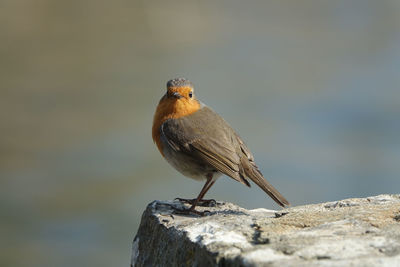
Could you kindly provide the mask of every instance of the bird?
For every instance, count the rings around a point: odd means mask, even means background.
[[[152,138],[161,154],[169,164],[186,177],[206,182],[196,199],[186,201],[192,205],[186,210],[180,210],[189,213],[203,214],[194,209],[202,201],[204,196],[219,177],[223,174],[249,187],[249,180],[255,183],[279,205],[285,207],[291,204],[265,179],[255,163],[252,153],[232,127],[219,115],[209,107],[195,97],[193,83],[184,78],[175,78],[167,82],[167,90],[158,103],[153,119],[152,132]]]

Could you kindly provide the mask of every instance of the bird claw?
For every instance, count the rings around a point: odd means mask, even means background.
[[[198,211],[194,209],[188,208],[190,209],[183,209],[175,207],[173,207],[174,213],[180,215],[197,215],[202,217],[205,216],[211,212],[207,210],[203,211]]]
[[[215,199],[203,199],[198,201],[197,206],[208,207],[216,207],[217,203]],[[190,199],[176,198],[173,200],[178,200],[180,202],[186,203],[192,205],[195,203],[196,199]]]

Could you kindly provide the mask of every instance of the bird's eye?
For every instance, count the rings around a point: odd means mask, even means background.
[[[193,96],[193,92],[189,92],[189,98],[192,98]]]

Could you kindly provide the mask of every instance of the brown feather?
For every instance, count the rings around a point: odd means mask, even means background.
[[[244,176],[249,178],[250,179],[255,183],[266,193],[278,204],[283,207],[287,206],[285,205],[290,205],[288,201],[263,177],[262,173],[258,170],[257,166],[244,157],[242,157],[241,160],[241,165],[243,166]]]

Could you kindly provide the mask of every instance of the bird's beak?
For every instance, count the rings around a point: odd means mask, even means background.
[[[177,92],[175,92],[171,95],[174,97],[178,99],[180,99],[182,96]]]

